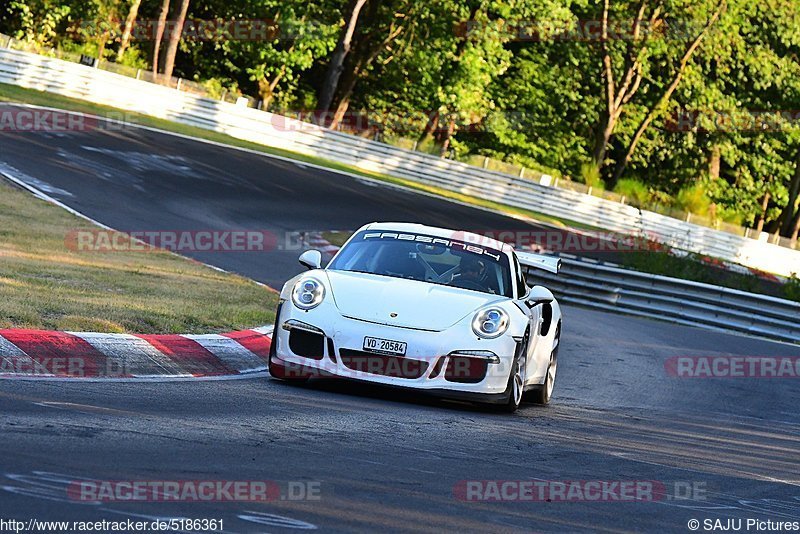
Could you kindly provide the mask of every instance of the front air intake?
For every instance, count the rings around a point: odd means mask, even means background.
[[[297,329],[291,329],[289,336],[289,347],[292,352],[298,356],[318,360],[322,360],[324,355],[324,345],[325,337],[321,334],[313,333],[308,331]]]

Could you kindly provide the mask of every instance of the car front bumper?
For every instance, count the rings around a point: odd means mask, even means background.
[[[444,331],[434,332],[372,323],[341,316],[335,308],[327,307],[306,312],[297,309],[288,301],[281,306],[273,338],[274,348],[274,363],[300,375],[349,379],[397,387],[417,389],[438,396],[493,403],[504,402],[511,368],[517,349],[517,341],[508,334],[491,340],[480,338],[473,333],[468,322],[461,322]],[[372,337],[406,343],[406,355],[401,357],[363,352],[364,337]],[[462,351],[470,351],[476,354],[465,355]],[[297,340],[312,341],[301,343]]]

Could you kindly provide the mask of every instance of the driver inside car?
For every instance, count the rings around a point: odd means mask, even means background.
[[[459,267],[459,272],[454,275],[450,285],[468,289],[475,289],[475,286],[483,287],[484,285],[481,280],[481,276],[483,268],[481,262],[475,258],[471,257],[462,257]]]

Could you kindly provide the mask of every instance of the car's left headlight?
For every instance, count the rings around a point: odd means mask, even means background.
[[[472,323],[473,331],[480,337],[490,339],[496,338],[502,335],[507,331],[510,321],[508,314],[502,309],[493,307],[478,311],[474,317]]]
[[[325,294],[325,287],[321,282],[313,278],[303,278],[294,285],[291,297],[294,305],[300,309],[305,310],[309,310],[318,306],[323,301]]]

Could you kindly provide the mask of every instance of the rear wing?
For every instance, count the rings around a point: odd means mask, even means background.
[[[558,274],[562,265],[561,259],[555,256],[517,251],[516,254],[519,260],[522,265],[543,270],[554,274]]]

